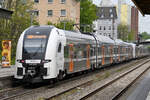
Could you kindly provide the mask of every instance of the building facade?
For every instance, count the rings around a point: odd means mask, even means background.
[[[139,19],[138,15],[139,17],[138,9],[136,7],[132,6],[131,11],[131,31],[135,32],[134,33],[134,40],[137,40],[138,36],[137,38],[138,34],[138,27]]]
[[[126,25],[131,26],[131,6],[126,4],[122,4],[121,7],[121,19],[120,20],[122,24]],[[129,28],[131,29],[130,26]]]
[[[7,19],[11,18],[11,17],[13,13],[13,11],[7,10],[4,5],[5,3],[6,2],[8,1],[4,0],[0,0],[0,18],[4,18]]]
[[[97,20],[93,22],[95,27],[96,33],[96,34],[100,35],[107,36],[113,39],[117,39],[117,27],[118,23],[117,18],[117,14],[116,7],[112,4],[110,0],[102,0],[100,6],[99,8],[98,6],[98,10],[97,14],[98,18]]]
[[[68,19],[66,20],[71,20],[75,22],[75,23],[79,23],[80,21],[80,2],[79,2],[76,0],[33,0],[34,2],[34,14],[36,17],[38,22],[42,25],[44,25],[48,23],[49,21],[53,23],[57,23],[59,22]]]
[[[126,25],[131,26],[131,6],[126,3],[126,0],[118,0],[118,22],[119,24],[123,24]],[[131,29],[131,28],[130,27],[130,29]]]

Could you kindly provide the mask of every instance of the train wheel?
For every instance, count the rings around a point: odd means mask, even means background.
[[[63,77],[64,79],[67,75],[67,71],[66,68],[64,72],[63,70]]]
[[[58,80],[62,80],[64,77],[64,72],[63,71],[59,71]]]
[[[95,64],[92,64],[91,68],[92,72],[95,68]]]

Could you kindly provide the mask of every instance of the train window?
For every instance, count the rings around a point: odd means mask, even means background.
[[[61,52],[61,43],[59,43],[58,50],[58,52]]]
[[[93,49],[91,47],[91,51],[90,56],[93,56]]]
[[[117,50],[115,50],[115,54],[118,54],[118,50],[119,52],[118,48],[114,48]]]
[[[69,58],[69,46],[65,46],[64,49],[64,56],[65,58]]]
[[[104,25],[104,30],[106,30],[105,26]]]
[[[103,54],[101,53],[102,51],[100,46],[99,49],[99,55]]]
[[[100,26],[99,30],[101,30],[103,28]]]
[[[117,54],[115,52],[115,46],[113,49],[113,54]]]
[[[77,58],[77,53],[78,52],[74,51],[74,58]]]
[[[100,55],[99,50],[100,52],[100,48],[98,46],[98,55]]]
[[[95,56],[95,48],[93,48],[93,56]]]

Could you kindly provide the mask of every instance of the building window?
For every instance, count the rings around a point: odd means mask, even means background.
[[[101,30],[103,28],[100,26],[99,30]]]
[[[104,15],[102,13],[101,18],[104,18]]]
[[[66,3],[66,0],[61,0],[61,3]]]
[[[39,11],[37,10],[35,10],[34,13],[35,16],[39,16]]]
[[[53,16],[53,10],[48,10],[48,16]]]
[[[59,54],[61,51],[61,43],[59,43],[58,50]]]
[[[62,9],[64,10],[61,10],[61,16],[66,16],[66,10]]]
[[[52,3],[54,1],[52,0],[48,0],[48,3]]]
[[[102,33],[99,34],[102,35]]]
[[[113,30],[115,30],[115,27],[113,27]]]
[[[113,14],[111,14],[110,17],[113,18]]]
[[[111,12],[112,12],[112,9],[108,10]]]
[[[109,30],[111,30],[111,26],[109,26]]]
[[[39,3],[39,0],[34,0],[35,3]]]
[[[104,30],[106,30],[105,26],[104,25]]]

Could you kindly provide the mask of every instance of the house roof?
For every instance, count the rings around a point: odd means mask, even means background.
[[[100,4],[100,7],[109,7],[114,6],[111,0],[102,0]]]
[[[6,18],[6,19],[10,18],[13,13],[13,11],[5,10],[7,9],[0,8],[0,18]]]
[[[143,15],[148,14],[150,14],[150,5],[149,7],[150,3],[150,0],[132,0],[137,7]]]
[[[106,19],[117,19],[117,16],[116,7],[99,7],[97,8],[98,10],[97,14],[98,18],[99,19],[103,19],[101,20]]]

